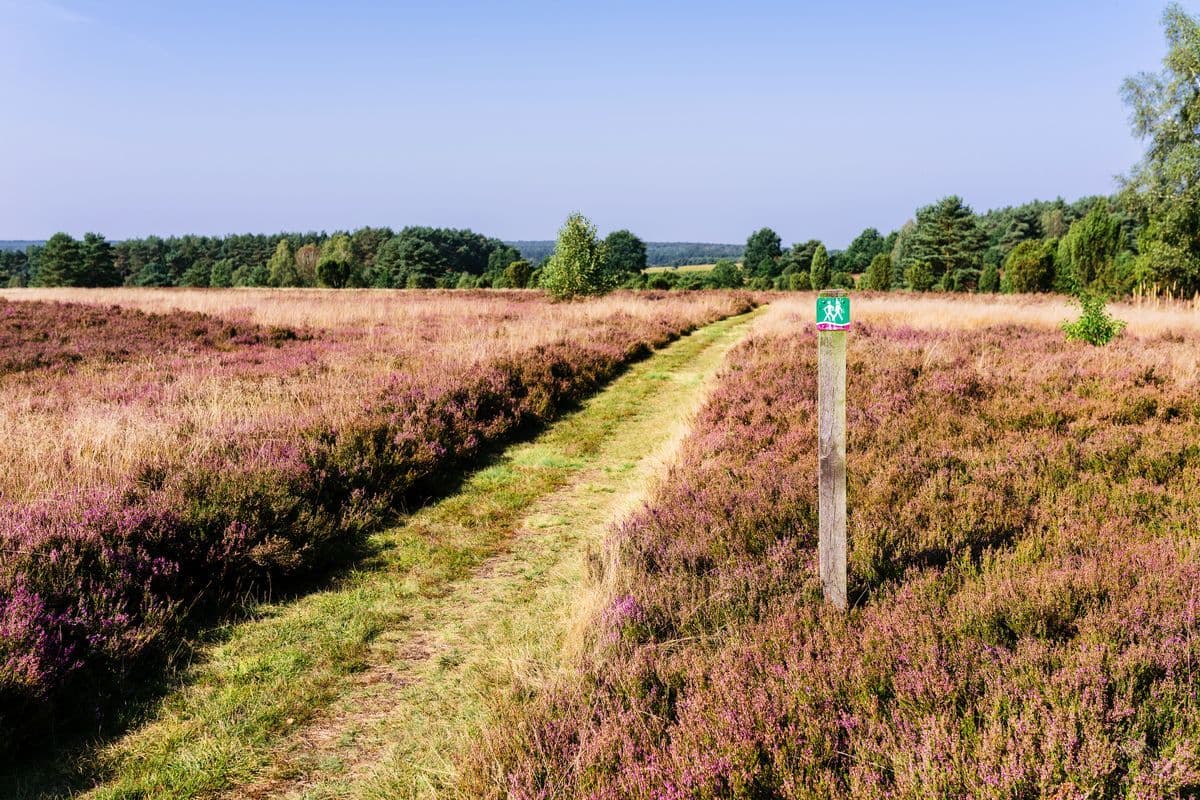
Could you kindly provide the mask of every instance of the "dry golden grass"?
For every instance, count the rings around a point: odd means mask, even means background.
[[[643,271],[647,273],[668,272],[678,272],[682,273],[689,272],[704,272],[711,271],[715,266],[715,262],[713,263],[682,265],[677,267],[665,266],[653,266],[647,268]]]
[[[1078,307],[1068,298],[1057,295],[967,295],[949,294],[868,293],[852,295],[855,320],[928,329],[976,328],[1009,324],[1040,328],[1058,328],[1063,321],[1078,317]],[[1111,304],[1112,314],[1128,323],[1129,333],[1139,336],[1150,336],[1163,333],[1200,331],[1200,308],[1193,302],[1148,301],[1143,303],[1121,302]]]
[[[996,325],[1015,325],[1038,329],[1057,329],[1063,321],[1078,316],[1078,309],[1069,299],[1057,296],[988,296],[936,294],[918,295],[898,293],[852,294],[853,320],[885,326],[903,326],[931,330],[974,330]],[[1190,386],[1200,385],[1200,349],[1196,345],[1196,338],[1200,333],[1200,310],[1193,302],[1161,301],[1115,303],[1109,308],[1114,315],[1128,323],[1127,336],[1154,340],[1151,344],[1164,372],[1181,385]],[[771,303],[768,310],[756,323],[755,334],[786,335],[800,327],[813,326],[815,293],[763,295],[758,300]],[[1111,360],[1114,366],[1125,357],[1116,348],[1105,348],[1095,355],[1102,363]],[[942,356],[935,343],[926,354],[927,366],[934,366]]]
[[[40,289],[0,289],[0,298],[12,300],[45,300],[131,307],[153,313],[191,311],[272,326],[316,328],[380,345],[400,343],[406,345],[424,340],[432,343],[445,324],[452,324],[457,332],[453,341],[437,339],[437,347],[429,347],[424,357],[443,358],[459,363],[465,360],[485,361],[518,349],[571,338],[583,328],[619,312],[640,319],[658,318],[666,307],[684,308],[696,305],[681,294],[654,304],[641,302],[628,292],[575,303],[547,303],[543,294],[531,291],[383,290],[273,289],[172,289],[123,287],[107,289],[50,288]],[[538,304],[538,314],[517,313],[528,304]]]
[[[975,329],[999,325],[1014,325],[1043,329],[1058,329],[1062,322],[1078,317],[1079,309],[1070,298],[1059,295],[988,295],[892,292],[888,293],[856,292],[851,294],[854,321],[931,330]],[[1200,332],[1200,301],[1172,301],[1158,300],[1129,300],[1110,304],[1110,313],[1128,323],[1127,333],[1139,337],[1150,337],[1171,334],[1183,335]],[[760,302],[783,307],[788,311],[783,317],[773,311],[760,323],[767,325],[787,325],[812,324],[814,316],[815,293],[756,292],[751,294]]]

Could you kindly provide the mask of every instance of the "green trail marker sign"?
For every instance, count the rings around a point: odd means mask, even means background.
[[[821,331],[842,331],[849,330],[851,326],[851,305],[849,296],[843,295],[827,295],[823,294],[817,298],[817,329]]]
[[[816,322],[818,333],[818,448],[819,490],[818,494],[819,534],[818,569],[826,601],[840,609],[847,609],[846,441],[846,341],[851,322],[849,296],[843,291],[821,292],[817,299]]]

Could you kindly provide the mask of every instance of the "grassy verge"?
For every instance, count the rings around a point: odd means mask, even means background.
[[[708,326],[641,363],[530,444],[515,447],[465,481],[459,492],[373,537],[371,559],[332,588],[285,604],[263,605],[249,621],[227,627],[187,673],[181,687],[166,698],[151,721],[105,750],[91,767],[106,780],[88,795],[95,798],[198,797],[235,789],[237,796],[330,795],[342,792],[320,788],[325,776],[345,788],[348,774],[383,787],[390,797],[441,784],[450,767],[437,761],[482,717],[492,672],[466,667],[515,652],[557,623],[517,612],[521,603],[562,608],[573,575],[555,572],[560,599],[546,601],[533,589],[579,546],[580,515],[606,516],[601,502],[593,512],[583,499],[614,498],[636,485],[637,463],[669,438],[670,424],[687,408],[686,400],[748,323],[745,315]],[[535,546],[548,560],[511,551],[515,539]],[[569,485],[576,494],[542,509],[538,504]],[[367,776],[361,765],[375,755],[383,759],[381,772]],[[489,606],[506,620],[498,632],[489,620]],[[407,747],[415,742],[425,761],[413,761]]]

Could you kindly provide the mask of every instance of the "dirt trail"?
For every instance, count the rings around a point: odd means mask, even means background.
[[[270,610],[219,648],[189,695],[167,704],[172,714],[122,743],[110,783],[98,787],[94,797],[155,796],[250,798],[393,798],[442,796],[453,790],[455,757],[487,722],[495,698],[555,671],[578,639],[578,627],[602,590],[587,579],[587,560],[613,523],[642,501],[663,464],[670,458],[729,350],[745,336],[757,312],[707,326],[652,355],[530,442],[509,448],[496,462],[469,477],[458,491],[374,538],[381,556],[341,586]],[[277,675],[261,651],[278,644],[273,660],[287,662],[288,675]],[[257,706],[230,722],[233,696]],[[271,692],[296,697],[275,702]]]

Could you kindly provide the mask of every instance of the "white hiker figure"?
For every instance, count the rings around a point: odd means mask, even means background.
[[[837,324],[841,324],[843,315],[842,306],[840,299],[830,299],[825,302],[824,309],[824,318],[822,322]]]

